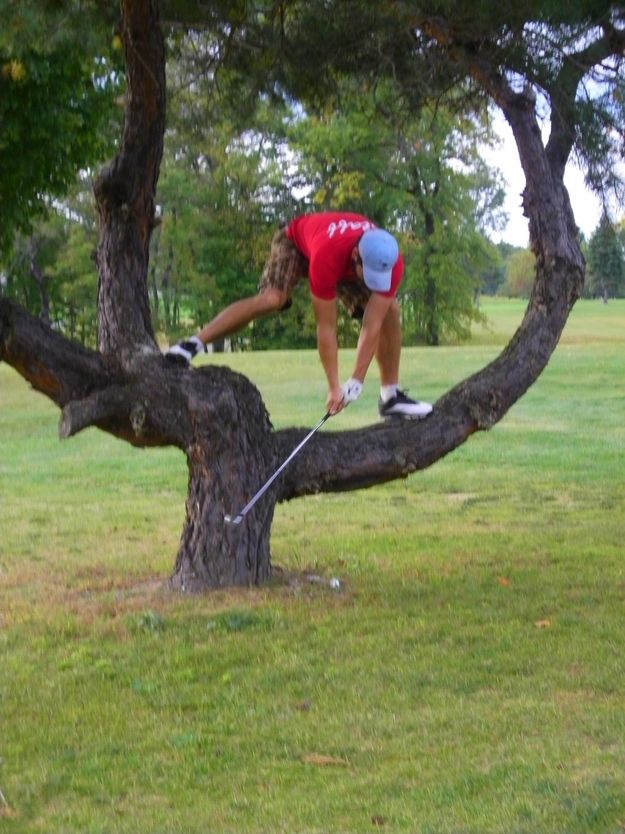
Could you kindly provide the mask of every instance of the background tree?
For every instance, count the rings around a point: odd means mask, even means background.
[[[420,342],[467,336],[469,325],[477,315],[475,301],[479,272],[494,256],[483,232],[498,224],[501,189],[482,161],[479,146],[491,140],[485,119],[456,119],[433,108],[419,117],[413,116],[395,85],[383,82],[363,90],[361,84],[344,77],[330,100],[305,112],[291,103],[262,96],[242,121],[237,102],[229,103],[214,82],[214,62],[203,59],[211,53],[211,33],[176,34],[169,66],[168,142],[157,197],[163,221],[154,233],[151,257],[151,300],[162,312],[156,324],[170,340],[202,323],[226,303],[255,289],[273,230],[299,212],[336,208],[362,211],[397,232],[411,256],[401,299],[404,313],[404,333],[407,341]],[[260,320],[232,339],[234,347],[309,347],[315,345],[315,323],[305,292],[296,292],[290,315]],[[420,243],[425,240],[423,212],[412,195],[414,177],[426,177],[434,170],[442,173],[441,181],[423,186],[438,196],[435,216],[429,208],[427,225],[445,226],[443,246],[428,242],[428,275],[438,275],[439,291],[433,291],[437,278],[431,277],[427,296],[419,287]],[[341,345],[355,345],[359,329],[342,313],[339,330]],[[180,300],[185,314],[180,322]]]
[[[94,300],[96,296],[97,277],[94,259],[97,246],[97,231],[93,222],[79,222],[75,220],[65,222],[66,240],[59,252],[56,262],[50,266],[58,288],[57,312],[55,317],[57,328],[71,339],[75,339],[86,345],[93,347],[97,344],[97,310]]]
[[[90,22],[81,12],[78,3],[50,4],[44,7],[27,0],[19,4],[2,4],[0,16],[0,256],[10,249],[15,231],[29,232],[34,217],[45,215],[50,205],[50,197],[63,197],[81,168],[100,161],[113,151],[112,122],[117,122],[114,103],[119,91],[118,56],[110,43],[111,17],[101,16]]]
[[[16,299],[28,309],[39,315],[48,326],[55,317],[51,310],[52,304],[52,295],[56,296],[56,289],[53,285],[53,277],[52,270],[65,239],[62,225],[55,215],[48,222],[40,223],[35,231],[27,236],[17,235],[14,242],[12,257],[6,262],[5,271],[6,286],[4,292],[8,296]]]
[[[487,295],[496,295],[502,287],[506,279],[507,263],[514,252],[516,247],[506,242],[501,242],[496,245],[496,258],[488,264],[486,268],[482,270],[480,291]]]
[[[30,221],[31,231],[26,235],[17,234],[14,238],[12,250],[0,260],[0,265],[5,277],[5,285],[1,293],[16,300],[47,323],[51,323],[57,331],[91,346],[96,344],[97,307],[96,302],[97,275],[94,260],[98,237],[95,221],[95,206],[88,172],[83,172],[64,199],[48,206],[45,218]]]
[[[531,251],[524,249],[518,249],[511,253],[507,261],[505,282],[501,288],[501,293],[507,296],[526,299],[530,297],[535,277],[535,258]]]
[[[588,281],[591,294],[602,299],[607,302],[609,298],[619,297],[625,295],[625,259],[623,247],[616,230],[608,215],[604,212],[599,223],[588,243]]]
[[[175,445],[186,454],[189,471],[187,513],[172,584],[185,590],[264,581],[271,573],[269,539],[274,503],[317,492],[356,489],[409,475],[454,450],[477,431],[491,428],[532,384],[546,366],[583,285],[584,268],[574,217],[562,177],[572,149],[590,160],[592,131],[621,125],[612,95],[595,101],[583,82],[593,76],[610,94],[623,87],[621,59],[625,48],[623,9],[598,1],[573,7],[543,2],[522,2],[510,10],[492,2],[442,4],[434,16],[417,2],[374,4],[343,0],[296,0],[242,7],[219,3],[194,7],[195,19],[214,29],[226,73],[215,81],[243,95],[244,91],[286,92],[304,102],[324,100],[339,74],[349,73],[369,84],[381,76],[398,81],[416,113],[426,97],[441,98],[464,89],[463,107],[472,113],[488,96],[500,107],[512,130],[526,180],[524,195],[531,247],[536,257],[536,277],[526,313],[517,333],[497,359],[441,397],[425,422],[317,434],[239,529],[224,529],[223,514],[243,504],[304,434],[300,429],[273,431],[259,393],[247,379],[221,367],[181,368],[165,360],[158,350],[150,317],[148,286],[149,245],[155,222],[155,196],[165,134],[165,53],[157,0],[123,0],[120,30],[127,70],[124,128],[119,152],[94,183],[101,230],[98,251],[98,352],[73,344],[10,300],[0,300],[0,356],[62,408],[60,435],[66,438],[92,424],[138,446]],[[538,122],[546,102],[550,108],[550,130],[545,143]],[[605,165],[618,144],[610,133],[606,152],[596,165]]]
[[[625,216],[617,223],[616,228],[617,236],[620,244],[625,253]]]

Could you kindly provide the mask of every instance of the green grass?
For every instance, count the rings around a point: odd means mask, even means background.
[[[541,379],[491,432],[474,437],[453,455],[405,481],[354,493],[309,497],[278,507],[271,541],[278,577],[269,587],[186,598],[170,594],[163,585],[173,566],[184,514],[187,466],[176,450],[137,451],[93,429],[62,443],[57,440],[58,411],[5,366],[0,364],[0,785],[0,831],[12,834],[63,832],[121,834],[319,832],[540,832],[544,834],[619,832],[625,823],[624,540],[625,522],[625,303],[582,302],[576,306],[559,347]],[[276,426],[315,424],[324,410],[325,386],[314,351],[214,357],[248,374],[259,385]],[[493,358],[521,320],[524,304],[486,299],[484,307],[493,324],[466,347],[404,350],[402,380],[419,396],[433,399]],[[334,427],[364,425],[375,419],[376,380],[373,371],[362,399],[340,416]],[[306,571],[342,580],[339,592],[304,580]]]

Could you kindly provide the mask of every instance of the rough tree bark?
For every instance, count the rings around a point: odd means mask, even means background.
[[[124,1],[120,25],[127,70],[127,86],[123,135],[119,155],[100,173],[94,188],[100,224],[100,238],[97,254],[98,276],[98,322],[99,348],[103,354],[116,355],[122,365],[132,367],[146,355],[158,353],[151,324],[147,286],[149,245],[155,217],[154,200],[162,155],[165,124],[165,50],[160,26],[157,0]]]
[[[70,342],[10,301],[0,299],[0,357],[61,408],[60,437],[67,438],[92,425],[138,446],[175,445],[186,454],[189,471],[187,514],[171,584],[179,590],[194,591],[234,584],[256,584],[268,578],[271,572],[269,537],[275,503],[314,493],[356,489],[403,477],[427,467],[466,441],[475,431],[491,429],[539,377],[557,344],[569,313],[582,288],[584,266],[574,218],[563,181],[564,164],[570,152],[572,131],[566,122],[556,124],[547,147],[543,146],[532,94],[512,92],[504,78],[477,62],[468,61],[469,71],[498,103],[512,127],[526,179],[524,206],[529,222],[531,244],[537,259],[536,282],[523,322],[507,347],[495,361],[444,395],[424,422],[380,425],[343,433],[325,431],[315,436],[239,528],[229,529],[223,525],[223,514],[241,508],[304,435],[304,428],[273,431],[261,397],[249,380],[225,368],[176,366],[159,355],[150,323],[147,286],[149,240],[154,220],[154,197],[162,149],[165,113],[164,53],[156,0],[123,0],[122,32],[128,68],[128,95],[121,152],[99,179],[96,188],[102,236],[98,252],[100,321],[99,352],[90,351]],[[446,32],[432,30],[432,36],[445,43]]]

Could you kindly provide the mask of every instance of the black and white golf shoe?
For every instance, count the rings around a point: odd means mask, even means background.
[[[422,419],[426,417],[431,413],[433,409],[432,405],[426,402],[416,401],[408,397],[405,391],[398,389],[396,393],[392,398],[385,402],[380,399],[378,404],[380,416],[384,418]]]
[[[190,363],[194,357],[200,353],[206,352],[206,346],[197,336],[193,336],[188,339],[179,342],[169,348],[165,355],[169,359],[178,360],[183,360]]]

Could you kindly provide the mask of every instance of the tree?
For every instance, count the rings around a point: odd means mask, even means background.
[[[589,288],[594,297],[600,297],[606,302],[611,298],[622,296],[625,292],[625,260],[623,247],[618,238],[617,231],[605,212],[588,243],[588,266]]]
[[[535,271],[535,258],[531,251],[526,249],[518,249],[511,254],[507,261],[506,277],[504,285],[501,289],[501,293],[510,297],[529,298],[534,283]]]
[[[491,263],[482,271],[481,278],[481,285],[480,290],[487,295],[496,295],[505,281],[506,275],[506,264],[515,249],[513,245],[505,242],[501,242],[496,245],[496,255]]]
[[[58,330],[70,338],[92,347],[97,344],[97,311],[94,301],[97,282],[94,260],[97,243],[97,232],[90,223],[71,222],[67,224],[67,239],[51,269],[58,287],[55,319]]]
[[[94,55],[95,35],[74,17],[55,21],[56,29],[35,4],[26,1],[17,8],[3,8],[0,13],[0,255],[6,254],[11,247],[15,230],[29,233],[33,218],[47,214],[51,197],[63,197],[79,169],[100,161],[113,151],[111,125],[119,84],[114,53]],[[66,30],[72,23],[77,27],[69,37]],[[33,38],[37,39],[37,49],[32,46]],[[6,19],[12,10],[16,17]],[[101,27],[94,27],[100,35]]]
[[[51,268],[56,261],[64,240],[62,227],[58,223],[50,222],[40,224],[32,234],[26,237],[18,235],[15,241],[12,255],[5,267],[6,290],[5,294],[20,301],[26,308],[38,313],[43,321],[49,325],[53,319],[52,307],[53,279]]]
[[[18,301],[60,332],[91,346],[97,344],[96,327],[97,311],[95,294],[97,278],[93,257],[97,246],[97,230],[95,226],[94,205],[87,172],[84,172],[67,196],[49,209],[45,218],[31,221],[33,227],[28,235],[16,235],[11,254],[0,260],[5,279],[3,294]]]
[[[230,66],[221,83],[239,90],[287,91],[292,96],[322,98],[339,70],[365,79],[385,75],[400,81],[415,109],[428,94],[441,98],[452,88],[466,90],[463,106],[470,109],[487,94],[501,109],[513,131],[526,181],[524,201],[537,275],[524,319],[509,345],[493,362],[443,395],[425,422],[316,434],[237,531],[224,529],[223,514],[243,504],[303,436],[301,429],[273,431],[259,393],[250,381],[224,367],[179,368],[163,359],[155,343],[148,301],[148,252],[155,219],[155,196],[165,129],[165,55],[157,0],[123,0],[120,30],[128,73],[123,136],[118,154],[94,184],[101,229],[97,257],[99,276],[99,351],[92,351],[69,342],[11,300],[0,300],[0,356],[61,408],[60,436],[67,438],[92,424],[138,446],[175,445],[186,453],[189,471],[187,515],[171,585],[189,591],[224,585],[263,582],[271,573],[269,538],[274,503],[318,492],[356,489],[403,477],[433,464],[478,431],[490,429],[532,384],[547,365],[583,284],[584,268],[574,217],[563,181],[565,165],[575,145],[579,154],[590,154],[589,131],[608,124],[618,127],[611,96],[596,103],[582,83],[594,73],[609,91],[623,85],[621,58],[625,45],[622,9],[597,0],[564,5],[525,1],[510,9],[491,2],[440,4],[435,17],[416,2],[375,4],[338,0],[297,0],[249,6],[210,4],[208,22],[222,38],[215,50]],[[551,107],[551,130],[544,144],[538,119],[545,100]],[[202,2],[195,10],[200,21],[207,8]]]

